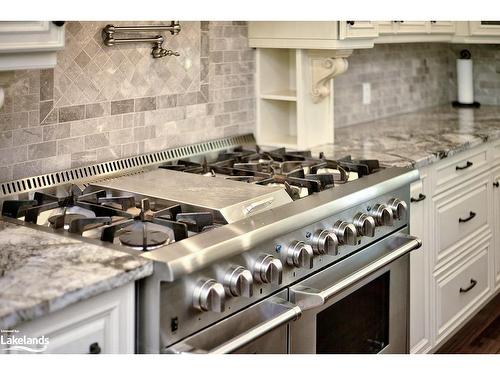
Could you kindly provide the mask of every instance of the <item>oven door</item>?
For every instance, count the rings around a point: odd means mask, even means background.
[[[300,320],[290,324],[290,353],[346,354],[351,353],[407,353],[408,349],[409,252],[421,246],[421,241],[404,233],[408,229],[403,229],[307,279],[290,289],[290,300],[304,310]]]
[[[199,353],[222,354],[230,353],[249,354],[286,354],[288,349],[287,332],[287,323],[300,317],[301,313],[300,309],[286,300],[286,291],[277,294],[213,325],[165,349],[163,353]]]

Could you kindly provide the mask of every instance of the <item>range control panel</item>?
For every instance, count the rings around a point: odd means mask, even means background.
[[[279,225],[276,229],[277,236],[274,240],[265,242],[249,251],[185,277],[178,282],[161,284],[161,317],[162,345],[167,346],[194,332],[270,295],[275,293],[320,270],[379,240],[387,235],[408,225],[409,219],[409,187],[404,187],[390,193],[337,213],[318,222],[306,224],[301,229],[280,235]]]

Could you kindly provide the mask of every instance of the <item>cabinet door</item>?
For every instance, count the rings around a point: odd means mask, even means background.
[[[339,23],[339,33],[340,39],[345,39],[368,38],[374,38],[378,36],[378,27],[376,22],[368,21],[344,21]]]
[[[64,44],[64,28],[55,25],[51,22],[45,21],[2,21],[0,24],[0,53],[13,52],[19,53],[22,52],[30,52],[53,51],[63,48]]]
[[[56,51],[64,47],[64,27],[57,26],[51,22],[43,21],[2,21],[0,24],[0,71],[6,71],[22,69],[36,69],[53,68],[57,62],[57,56]]]
[[[494,242],[494,266],[495,284],[496,288],[500,288],[500,168],[498,168],[493,171],[493,204],[494,216],[493,220],[494,234],[495,237]]]
[[[425,21],[394,21],[396,24],[396,34],[424,34],[429,32],[429,26],[430,28],[429,22]]]
[[[469,24],[470,35],[475,36],[500,36],[500,21],[470,21]]]
[[[378,29],[380,35],[387,34],[395,34],[396,30],[396,23],[393,21],[377,21]]]
[[[433,34],[454,34],[455,30],[455,22],[451,21],[430,21],[430,33]]]
[[[426,210],[427,202],[423,190],[423,179],[412,184],[410,189],[412,200],[410,210],[410,233],[422,239],[422,247],[411,253],[410,260],[410,353],[420,353],[428,351],[430,347],[430,317],[429,294],[430,282],[428,251],[429,247],[428,243],[429,239],[426,228]]]
[[[134,353],[135,297],[134,281],[129,284],[91,298],[87,300],[79,302],[40,318],[17,326],[18,334],[34,338],[39,338],[43,336],[48,339],[48,343],[43,353],[97,354],[102,353]],[[23,349],[12,353],[26,353]],[[39,345],[38,349],[43,349]]]

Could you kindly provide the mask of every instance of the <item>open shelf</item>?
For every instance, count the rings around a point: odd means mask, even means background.
[[[295,102],[290,101],[268,100],[261,100],[260,107],[260,114],[267,120],[262,124],[261,133],[260,131],[261,138],[260,142],[264,145],[282,145],[286,144],[290,147],[297,145],[297,131],[296,127],[297,119],[297,107]]]
[[[286,101],[296,101],[297,97],[296,90],[280,90],[282,91],[277,91],[266,93],[262,93],[260,96],[261,99],[277,100]]]
[[[286,147],[292,149],[304,149],[321,144],[333,142],[333,102],[330,98],[316,104],[311,97],[311,74],[310,59],[305,50],[285,49],[257,48],[257,78],[256,82],[257,96],[257,122],[256,131],[257,141],[260,145],[274,147]]]

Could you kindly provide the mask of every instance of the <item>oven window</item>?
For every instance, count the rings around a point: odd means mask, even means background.
[[[389,271],[334,304],[317,315],[316,328],[316,353],[321,354],[342,354],[357,353],[361,354],[378,353],[389,344],[389,301],[390,275]]]

